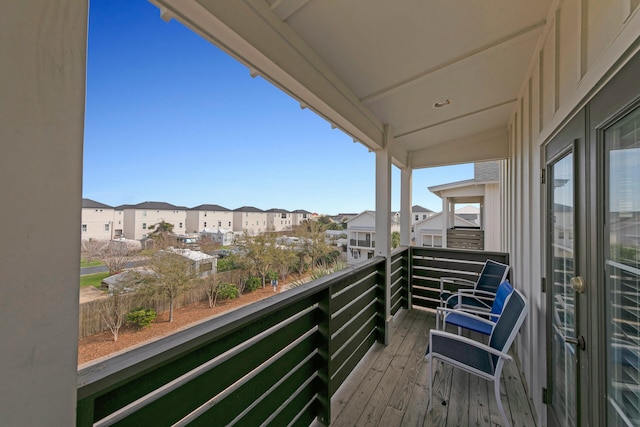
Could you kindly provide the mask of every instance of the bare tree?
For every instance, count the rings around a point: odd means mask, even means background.
[[[115,342],[116,340],[117,342],[120,329],[126,321],[127,317],[127,306],[124,295],[125,293],[125,284],[121,282],[113,286],[109,291],[109,295],[105,298],[102,299],[98,307],[98,310],[103,320],[104,320],[112,334]]]
[[[218,291],[220,283],[219,279],[217,274],[211,274],[202,279],[204,289],[206,294],[208,298],[209,308],[215,307],[217,301]]]
[[[92,259],[100,260],[109,270],[110,275],[123,271],[126,265],[131,259],[133,253],[125,242],[113,241],[86,240],[82,242],[82,249]]]

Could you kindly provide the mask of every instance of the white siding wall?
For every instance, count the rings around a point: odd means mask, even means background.
[[[213,229],[219,228],[232,229],[233,227],[233,211],[186,211],[186,233],[201,232],[204,228]]]
[[[82,214],[81,239],[84,240],[92,239],[101,240],[107,240],[111,239],[114,226],[115,213],[114,209],[102,208],[82,208]],[[84,229],[86,225],[86,232]]]
[[[483,208],[482,219],[484,223],[484,243],[486,251],[502,251],[501,239],[501,211],[504,208],[501,203],[500,184],[486,184]]]
[[[598,0],[566,0],[554,2],[556,9],[551,11],[538,52],[533,59],[510,122],[511,157],[508,165],[503,165],[503,204],[508,205],[510,214],[505,223],[503,240],[512,256],[511,260],[514,285],[528,297],[532,308],[517,342],[523,370],[528,381],[529,391],[543,425],[546,424],[546,412],[541,401],[541,389],[546,386],[546,377],[538,374],[546,371],[545,317],[546,313],[545,302],[540,285],[544,264],[543,217],[544,195],[540,187],[541,147],[563,123],[595,93],[594,88],[605,83],[616,67],[623,65],[616,63],[640,36],[640,12],[631,10],[631,5],[637,8],[638,2],[626,0],[604,1]],[[637,44],[626,53],[626,60],[638,50]]]
[[[2,3],[0,18],[0,56],[2,62],[0,85],[0,138],[2,149],[0,160],[0,192],[3,196],[0,211],[4,248],[0,263],[1,312],[0,333],[2,340],[0,354],[0,426],[74,426],[76,421],[77,355],[79,286],[78,267],[81,233],[82,153],[85,91],[88,2],[75,0],[21,0]]]
[[[249,234],[254,235],[262,233],[267,230],[267,212],[233,212],[233,231],[238,231],[242,232],[246,230]]]

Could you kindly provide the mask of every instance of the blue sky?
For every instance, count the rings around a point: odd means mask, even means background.
[[[147,1],[91,0],[90,5],[83,185],[83,196],[113,206],[150,201],[160,201],[190,207],[205,203],[218,204],[233,209],[247,204],[261,208],[305,209],[314,212],[330,214],[375,209],[375,155],[309,110],[302,110],[297,102],[260,77],[251,78],[247,68],[176,21],[167,23],[160,19],[158,9]],[[415,170],[413,174],[413,202],[436,211],[441,210],[441,200],[428,191],[429,186],[472,178],[473,165]],[[400,173],[393,167],[392,210],[398,210],[400,203]]]

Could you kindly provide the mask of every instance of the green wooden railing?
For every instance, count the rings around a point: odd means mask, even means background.
[[[385,338],[385,294],[386,262],[381,258],[374,259],[234,311],[178,333],[88,367],[79,372],[77,426],[104,425],[226,425],[232,423],[243,425],[309,425],[314,419],[329,424],[331,397],[372,345]],[[394,252],[391,261],[391,313],[408,306],[409,249]]]
[[[279,425],[309,425],[316,419],[325,424],[329,424],[332,396],[375,342],[383,342],[386,336],[385,295],[389,295],[390,315],[413,306],[434,308],[438,303],[439,277],[449,276],[475,279],[487,257],[508,264],[508,254],[471,251],[411,247],[392,252],[388,272],[384,259],[376,258],[231,312],[170,336],[82,369],[78,377],[77,426],[135,425]],[[389,292],[384,292],[388,274],[390,284]]]
[[[489,259],[509,265],[509,254],[497,252],[486,252],[470,250],[411,247],[410,266],[411,287],[410,292],[410,299],[413,305],[433,309],[439,305],[440,283],[440,277],[456,277],[475,281],[479,275],[486,260]],[[458,288],[452,284],[445,284],[445,288],[452,292]]]

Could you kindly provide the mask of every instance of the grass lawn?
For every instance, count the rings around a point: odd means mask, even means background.
[[[102,272],[104,273],[99,273],[88,275],[80,276],[80,287],[93,286],[99,288],[101,287],[101,281],[105,278],[109,276],[109,272]]]
[[[102,262],[98,260],[94,260],[92,261],[81,259],[80,267],[88,267],[102,265]]]

